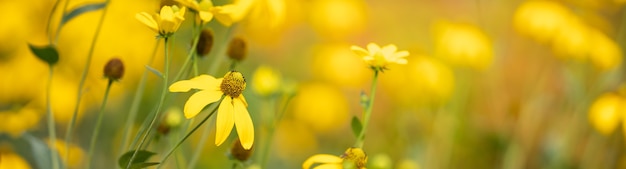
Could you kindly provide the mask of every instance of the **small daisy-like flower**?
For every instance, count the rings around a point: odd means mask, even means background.
[[[213,18],[214,14],[210,11],[213,10],[213,5],[211,1],[212,0],[201,0],[199,3],[195,0],[176,0],[176,2],[178,2],[182,5],[187,7],[194,11],[196,11],[202,22],[202,23],[206,23],[210,22]]]
[[[365,169],[367,161],[367,156],[364,151],[360,148],[356,148],[352,147],[354,148],[349,148],[345,151],[343,155],[339,156],[332,155],[328,154],[318,154],[308,158],[303,164],[302,167],[304,169],[309,169],[315,164],[320,164],[316,166],[315,165],[314,169],[342,169],[346,166],[352,166],[358,169]]]
[[[169,87],[169,92],[187,92],[192,89],[200,90],[190,97],[185,104],[183,111],[186,118],[189,119],[194,117],[206,106],[219,100],[225,95],[218,108],[216,123],[216,138],[215,143],[218,147],[227,139],[234,125],[244,150],[248,150],[252,147],[254,140],[254,128],[253,123],[247,109],[248,105],[242,93],[246,87],[246,83],[245,79],[241,73],[236,71],[230,71],[222,78],[217,79],[209,75],[201,75],[188,80],[184,80],[176,82]]]
[[[381,48],[380,46],[374,43],[369,43],[367,46],[367,50],[358,46],[352,46],[351,48],[357,55],[361,56],[366,63],[373,69],[378,71],[382,71],[387,68],[388,65],[392,63],[401,64],[406,64],[408,60],[404,59],[409,55],[409,51],[397,51],[397,47],[393,44],[387,45]]]
[[[178,30],[181,24],[184,20],[184,16],[186,9],[185,7],[179,8],[175,6],[163,6],[161,9],[159,14],[154,14],[150,15],[149,13],[143,12],[136,14],[136,19],[138,20],[147,26],[152,30],[157,33],[161,36],[165,37],[169,36]]]

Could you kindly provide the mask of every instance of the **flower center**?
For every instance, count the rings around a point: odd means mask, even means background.
[[[245,79],[241,73],[236,71],[229,71],[224,77],[222,82],[220,86],[221,91],[226,95],[230,96],[231,97],[238,97],[243,91],[246,87],[246,83]]]

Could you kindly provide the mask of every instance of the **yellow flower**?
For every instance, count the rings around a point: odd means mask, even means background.
[[[352,166],[358,169],[364,169],[367,162],[367,156],[364,151],[360,148],[348,148],[343,155],[339,156],[332,155],[328,154],[318,154],[308,158],[303,164],[302,167],[304,169],[309,169],[313,164],[320,163],[318,166],[314,167],[314,169],[343,169],[345,165]]]
[[[217,20],[225,26],[229,26],[236,22],[238,22],[242,20],[247,15],[250,10],[250,9],[254,2],[253,0],[235,0],[234,3],[221,6],[217,6],[213,8],[212,9],[213,12]]]
[[[27,161],[18,155],[12,152],[4,150],[0,150],[0,169],[29,169],[31,168]]]
[[[162,36],[168,36],[172,34],[177,31],[181,24],[184,20],[184,16],[186,9],[185,7],[179,8],[176,6],[163,6],[160,11],[160,14],[153,14],[151,15],[146,12],[143,12],[136,14],[136,18],[141,22],[147,26],[152,30]]]
[[[192,95],[185,104],[183,112],[187,119],[195,117],[206,105],[216,102],[225,95],[218,108],[216,123],[216,138],[215,143],[218,147],[227,139],[234,125],[235,126],[243,147],[248,150],[252,147],[254,140],[254,128],[253,123],[247,109],[248,105],[242,93],[246,86],[245,79],[241,73],[236,71],[230,71],[222,78],[217,79],[209,75],[201,75],[188,80],[184,80],[176,82],[169,87],[169,92],[187,92],[192,89],[200,90]]]
[[[626,101],[619,95],[615,93],[607,93],[602,95],[594,101],[589,110],[589,119],[592,126],[601,133],[605,135],[611,135],[615,129],[626,115]]]
[[[271,67],[262,65],[258,67],[254,73],[252,81],[253,86],[256,92],[257,93],[262,96],[269,96],[277,92],[280,86],[281,78],[280,72],[279,72]]]
[[[463,67],[467,67],[479,70],[483,70],[492,64],[493,57],[492,44],[487,36],[478,28],[472,25],[448,23],[446,22],[442,22],[435,25],[435,47],[436,55],[443,58],[448,62],[455,65]]]
[[[572,14],[569,10],[558,2],[548,1],[526,1],[517,9],[514,15],[514,25],[517,30],[522,33],[530,36],[541,42],[548,42],[561,31],[569,28],[565,26]]]
[[[296,96],[294,97],[292,102],[293,106],[293,118],[300,123],[304,124],[317,133],[322,134],[328,134],[337,131],[337,128],[342,126],[343,122],[349,121],[351,116],[349,113],[350,109],[346,96],[337,88],[331,85],[320,83],[315,83],[303,85]]]
[[[24,132],[28,130],[37,126],[42,114],[40,112],[44,111],[35,108],[30,104],[23,107],[12,110],[4,110],[0,111],[0,119],[2,119],[2,123],[0,123],[0,133],[6,133],[13,137],[18,137]]]
[[[176,2],[178,2],[182,5],[187,7],[197,12],[198,15],[203,23],[207,23],[211,21],[213,17],[212,8],[213,10],[213,5],[211,1],[212,0],[201,0],[199,3],[195,0],[176,0]]]
[[[357,46],[352,46],[351,49],[358,55],[362,57],[364,61],[372,67],[370,68],[380,71],[385,70],[390,63],[404,64],[408,63],[405,57],[409,55],[409,51],[397,51],[397,47],[393,44],[387,45],[381,48],[381,47],[374,43],[369,43],[367,46],[367,50]]]

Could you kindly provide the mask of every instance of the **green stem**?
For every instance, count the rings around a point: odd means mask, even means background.
[[[53,75],[53,66],[49,64],[49,75],[47,87],[46,101],[47,109],[48,129],[50,140],[48,145],[52,146],[56,144],[56,131],[54,121],[54,114],[51,107],[51,100],[50,98],[51,94],[51,90]],[[54,169],[58,169],[59,168],[58,159],[58,155],[56,149],[52,148],[51,149],[50,148],[52,168]]]
[[[169,47],[168,38],[170,37],[165,37],[164,40],[164,54],[165,52],[164,59],[164,63],[163,84],[160,99],[157,106],[155,113],[154,111],[154,116],[151,121],[150,124],[141,140],[138,146],[136,147],[134,152],[130,159],[128,165],[127,163],[126,169],[130,168],[131,165],[133,161],[136,156],[138,151],[144,144],[147,138],[150,134],[161,111],[161,108],[163,103],[165,99],[165,95],[167,94],[168,83],[169,69]]]
[[[100,130],[102,121],[104,114],[104,109],[105,109],[110,90],[113,80],[108,79],[108,83],[105,92],[105,93],[100,109],[97,119],[92,136],[90,142],[90,146],[89,146],[87,159],[86,166],[87,168],[91,168],[90,164],[92,160],[95,146]]]
[[[91,63],[93,56],[96,42],[99,38],[100,33],[106,15],[110,0],[107,0],[106,3],[107,4],[104,8],[98,24],[93,37],[88,53],[84,69],[80,79],[77,94],[77,98],[72,116],[71,115],[70,123],[67,127],[65,135],[66,146],[65,147],[65,159],[68,160],[70,155],[69,147],[71,140],[71,136],[73,132],[73,129],[76,123],[76,120],[80,105],[83,94],[83,89],[87,76],[89,72]],[[64,8],[64,14],[67,7],[68,1]],[[57,40],[58,38],[58,32],[60,29],[60,25],[57,31]]]
[[[55,33],[55,37],[54,44],[57,44],[59,38],[59,34],[61,30],[63,25],[60,22],[57,26],[56,32]],[[64,5],[63,9],[61,10],[63,10],[61,16],[61,21],[62,19],[66,14],[67,10],[67,9],[69,5],[70,1],[68,0],[67,0]]]
[[[268,136],[266,142],[264,143],[263,148],[261,154],[261,158],[260,167],[262,168],[266,168],[267,163],[269,156],[269,151],[271,148],[272,142],[273,142],[276,125],[277,125],[276,122],[281,120],[283,116],[287,109],[287,107],[292,99],[294,95],[288,95],[284,102],[284,103],[280,112],[270,119],[271,121],[267,124],[271,125],[269,127]]]
[[[355,143],[355,147],[362,148],[363,148],[364,138],[365,140],[365,134],[368,126],[371,113],[373,109],[373,105],[375,97],[376,92],[377,80],[379,72],[378,70],[374,70],[374,76],[372,81],[372,85],[370,91],[370,95],[368,104],[366,110],[363,115],[362,124],[362,129],[357,139],[357,142]]]
[[[145,87],[147,80],[148,70],[144,69],[143,73],[140,80],[136,91],[135,92],[134,96],[129,113],[128,114],[127,120],[124,127],[124,132],[121,145],[119,150],[120,156],[124,153],[123,151],[127,149],[129,145],[127,145],[130,135],[130,131],[133,127],[131,126],[135,120],[139,109],[139,106],[142,100]],[[152,63],[156,55],[160,41],[158,39],[151,55],[152,56],[148,62],[148,65]]]
[[[215,106],[215,107],[211,112],[210,114],[209,114],[197,125],[189,132],[166,154],[160,162],[160,165],[156,168],[158,168],[162,167],[165,162],[172,153],[187,139],[201,126],[215,113],[219,106]],[[216,102],[217,103],[221,102],[221,98],[220,101]]]
[[[184,72],[186,72],[188,65],[189,67],[189,61],[190,63],[191,59],[194,59],[194,64],[195,64],[196,60],[193,58],[191,58],[196,56],[194,55],[197,48],[197,45],[199,41],[200,35],[199,33],[195,33],[197,34],[193,40],[192,46],[189,52],[188,53],[185,61],[179,72],[177,74],[174,79],[174,81],[180,80],[181,77]],[[195,28],[198,30],[202,28],[201,26],[198,26],[198,28]],[[195,74],[197,75],[197,67],[196,65],[193,66],[196,66],[196,70]]]
[[[51,25],[53,18],[53,16],[57,8],[59,3],[62,0],[58,0],[54,3],[53,7],[50,12],[48,19],[48,23],[46,28],[46,32],[48,35],[49,43],[52,44],[52,40]]]

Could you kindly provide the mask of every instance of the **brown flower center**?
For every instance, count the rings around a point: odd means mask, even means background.
[[[226,95],[230,96],[231,97],[238,97],[243,91],[246,87],[246,82],[244,76],[239,72],[235,71],[231,71],[227,73],[226,73],[220,86],[221,91]]]

